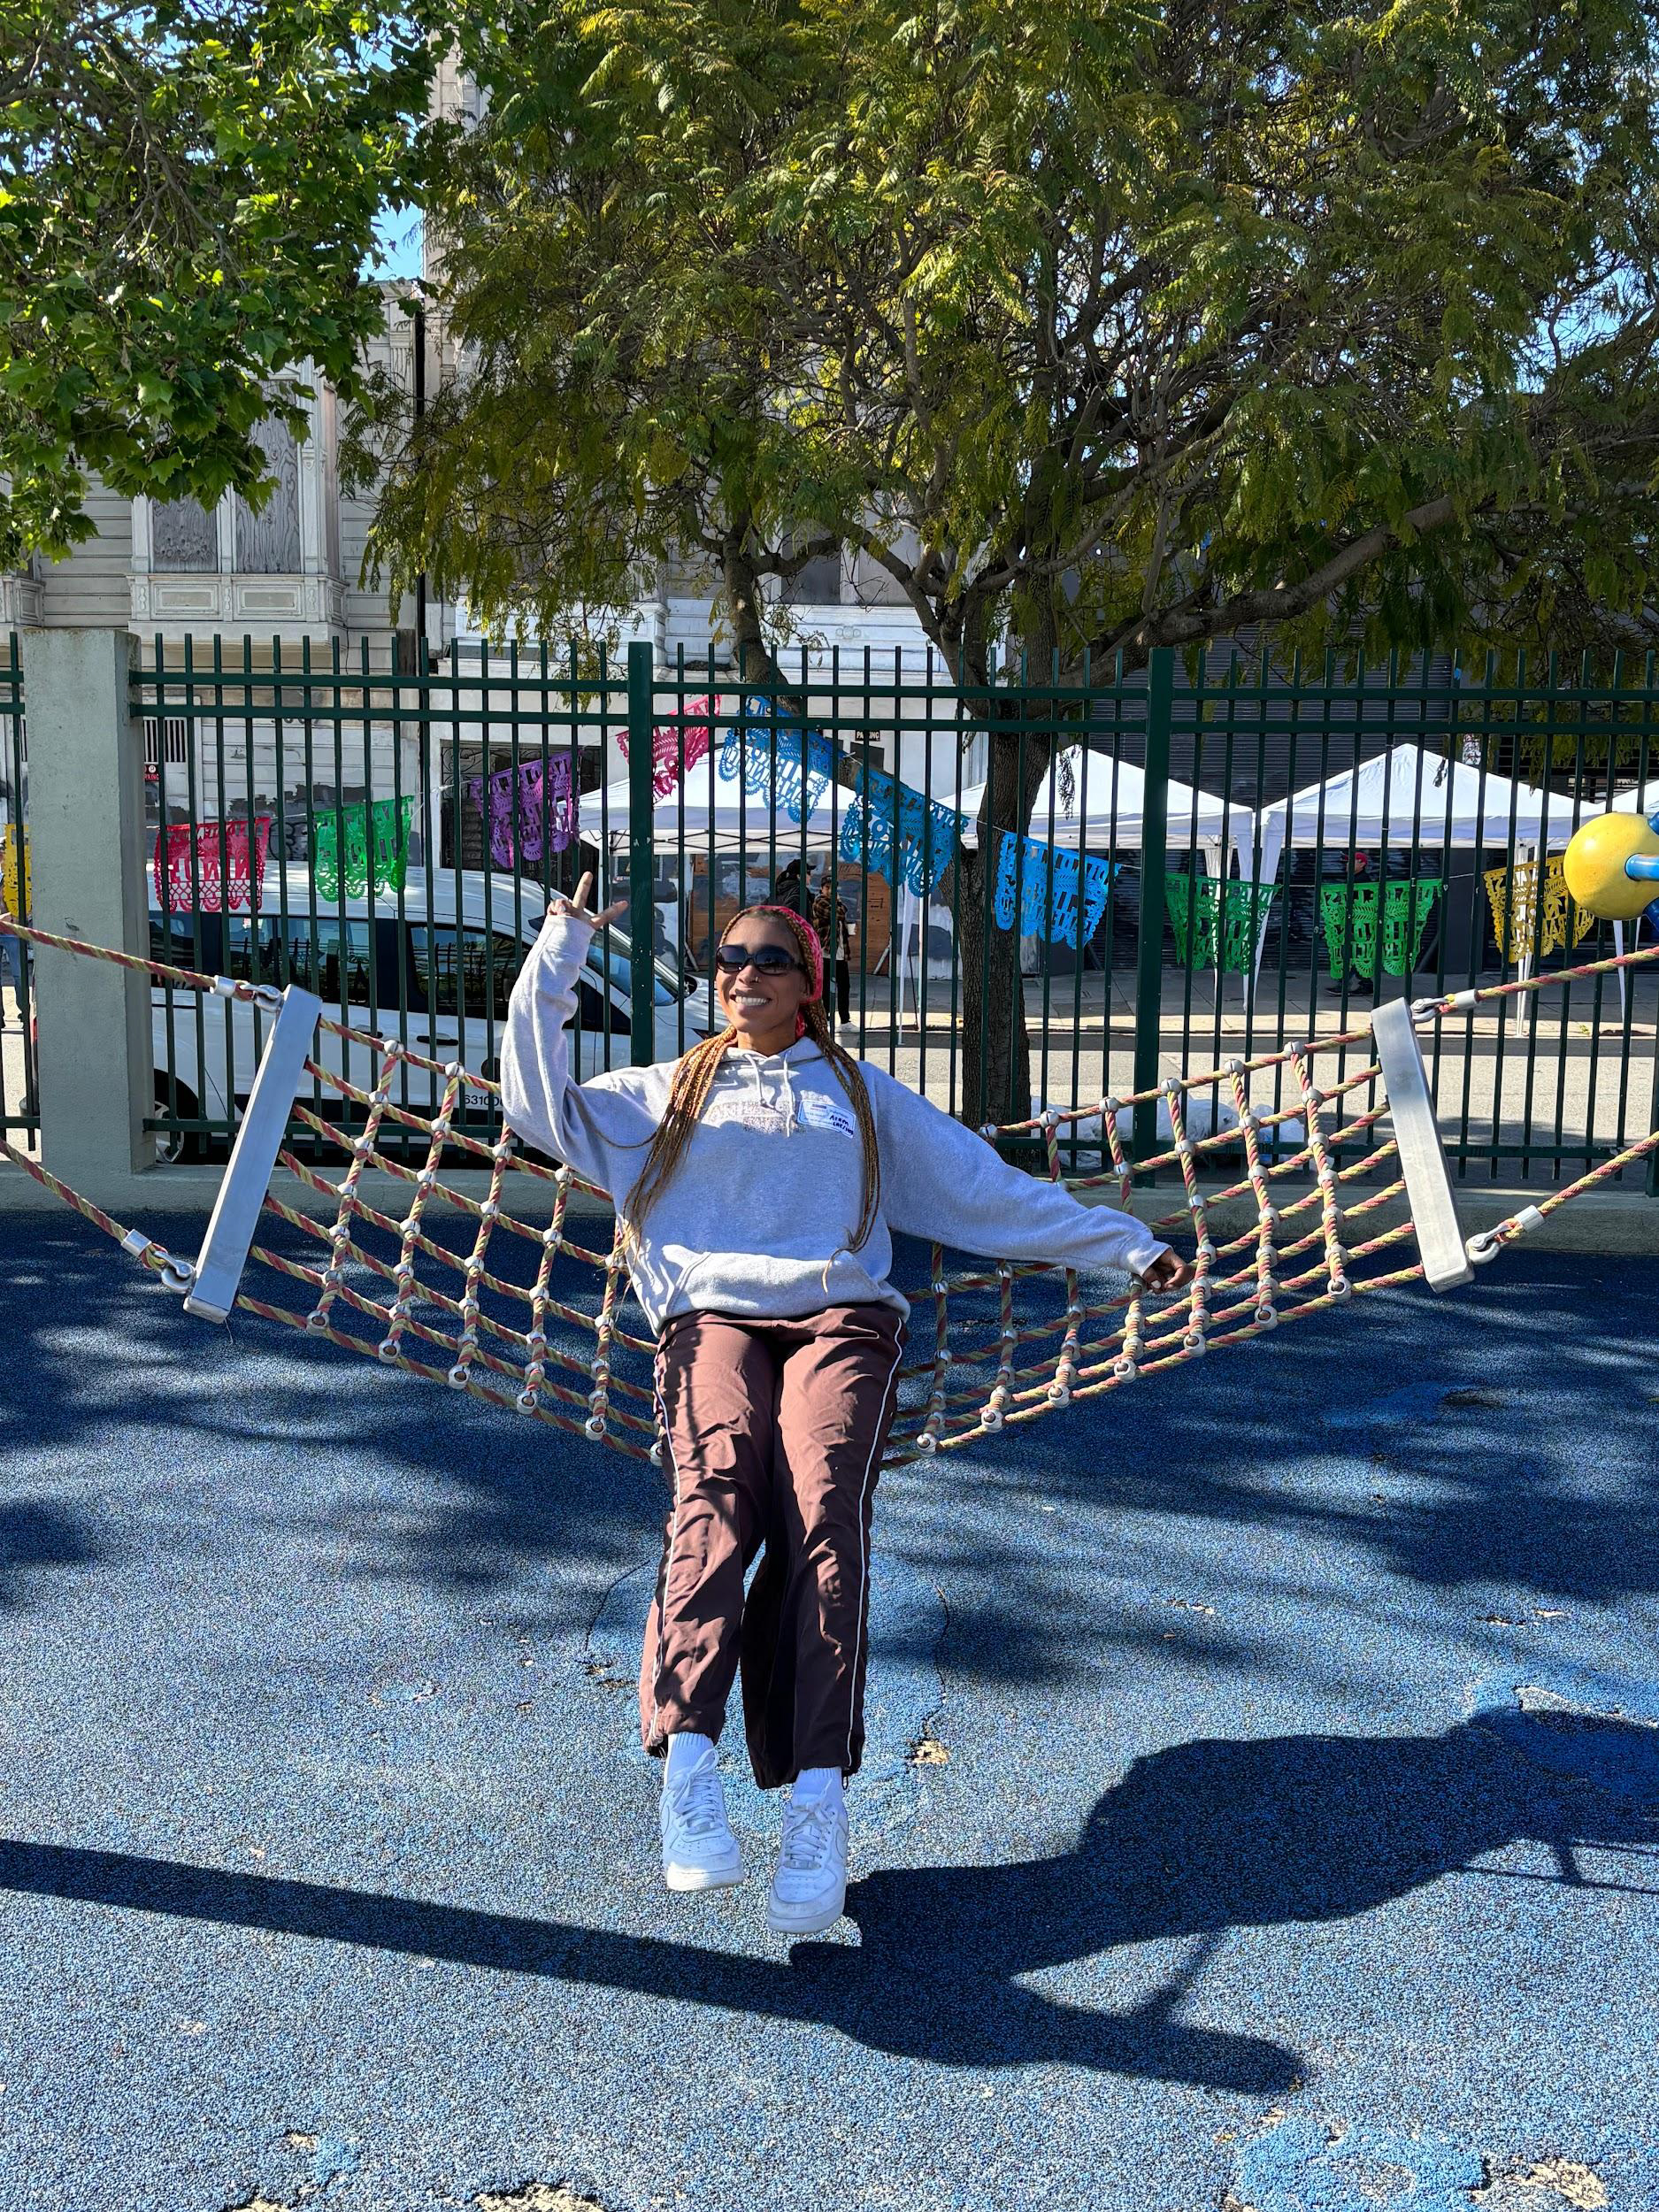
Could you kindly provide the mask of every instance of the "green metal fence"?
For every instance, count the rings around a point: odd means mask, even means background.
[[[1164,653],[1144,672],[1089,671],[1075,683],[1014,665],[987,691],[955,684],[938,659],[895,652],[786,664],[783,683],[743,682],[714,651],[664,661],[643,645],[588,667],[510,647],[463,649],[403,671],[247,640],[172,655],[156,640],[134,683],[152,753],[152,938],[157,955],[193,967],[310,984],[346,1019],[493,1074],[510,986],[549,896],[591,864],[630,920],[597,941],[578,1021],[584,1071],[680,1052],[710,1025],[710,952],[728,914],[756,896],[833,895],[845,920],[845,1040],[954,1112],[974,1093],[987,1118],[1020,1119],[1037,1104],[1081,1107],[1316,1033],[1353,1028],[1383,995],[1440,994],[1612,949],[1611,931],[1570,909],[1551,866],[1577,823],[1659,769],[1653,657],[1594,680],[1586,669],[1386,664],[1192,671]],[[1655,1124],[1656,979],[1603,979],[1438,1029],[1427,1043],[1447,1148],[1466,1178],[1548,1182],[1603,1157]],[[246,1010],[157,993],[157,1130],[171,1148],[222,1148],[254,1070]],[[959,923],[976,868],[1015,921],[1031,1087],[993,1080],[1006,1040],[981,1018],[995,982],[991,936],[965,961]],[[1025,840],[979,845],[979,790],[996,734],[1015,775],[1054,750]],[[1100,1133],[1087,1125],[1070,1141],[1079,1164],[1092,1164]],[[405,1071],[405,1102],[429,1110],[432,1094]],[[1133,1134],[1142,1153],[1156,1144],[1156,1109]]]
[[[13,633],[0,653],[0,905],[26,923],[30,918],[31,878],[27,831],[27,767],[19,641]],[[29,1146],[37,1135],[38,1116],[33,1022],[32,966],[25,948],[14,939],[0,939],[0,1135]]]
[[[1586,664],[1520,663],[1503,681],[1491,656],[1437,682],[1426,662],[1408,674],[1396,657],[1378,667],[1256,670],[1253,681],[1193,685],[1173,701],[1171,723],[1201,783],[1256,799],[1248,860],[1262,860],[1260,824],[1272,819],[1276,792],[1262,789],[1270,757],[1288,792],[1339,789],[1294,811],[1303,832],[1276,875],[1284,887],[1267,920],[1262,966],[1239,1030],[1246,1054],[1316,1025],[1347,1030],[1382,995],[1435,995],[1603,956],[1636,940],[1571,907],[1559,876],[1559,855],[1580,821],[1652,786],[1659,763],[1654,655],[1618,662],[1603,681]],[[1447,1147],[1469,1179],[1549,1181],[1579,1171],[1655,1125],[1655,979],[1646,975],[1624,987],[1604,977],[1437,1028],[1425,1046]],[[1407,757],[1412,772],[1385,785],[1381,814],[1362,827],[1355,767],[1393,751]],[[1182,1042],[1216,1052],[1224,1041],[1216,1018],[1190,1020],[1196,963],[1187,963],[1182,981]],[[1401,922],[1392,948],[1381,922],[1391,902]],[[1364,895],[1376,922],[1356,930]]]

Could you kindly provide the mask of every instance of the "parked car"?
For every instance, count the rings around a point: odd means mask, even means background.
[[[542,922],[545,901],[539,887],[476,871],[409,872],[402,898],[320,900],[305,864],[267,866],[257,914],[150,910],[150,957],[172,965],[274,985],[296,982],[318,992],[326,1014],[371,1033],[399,1037],[417,1052],[495,1078],[511,987]],[[254,1009],[250,1004],[157,987],[151,995],[157,1113],[173,1120],[230,1121],[244,1106],[258,1064]],[[632,1057],[632,950],[626,931],[613,928],[589,947],[575,1021],[577,1060],[583,1078]],[[671,961],[653,959],[654,1058],[673,1059],[708,1032],[712,1019],[708,986],[688,987]],[[367,1089],[378,1075],[378,1056],[323,1029],[313,1048],[319,1064]],[[408,1102],[415,1111],[431,1112],[442,1082],[422,1071],[410,1071]],[[165,1131],[158,1142],[164,1158],[201,1156],[203,1133]],[[491,1102],[480,1086],[465,1086],[465,1107],[481,1116]],[[338,1115],[343,1102],[325,1090],[320,1110]]]

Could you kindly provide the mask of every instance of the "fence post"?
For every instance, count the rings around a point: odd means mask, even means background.
[[[48,932],[147,956],[149,947],[142,725],[130,699],[133,636],[120,629],[57,628],[24,631],[22,654],[30,758],[29,821],[35,926]],[[154,1110],[150,990],[146,975],[42,947],[35,956],[40,1124],[42,1163],[73,1185],[108,1191],[155,1162],[154,1137],[142,1125]]]
[[[1167,831],[1167,811],[1173,687],[1173,650],[1153,648],[1148,659],[1146,721],[1146,752],[1133,1089],[1137,1093],[1155,1087],[1159,1079],[1159,1065]],[[1156,1098],[1134,1108],[1132,1154],[1139,1161],[1158,1150],[1157,1102]]]
[[[629,877],[631,958],[631,1060],[635,1066],[649,1064],[656,1057],[653,876],[654,855],[653,646],[648,641],[634,641],[628,646]]]

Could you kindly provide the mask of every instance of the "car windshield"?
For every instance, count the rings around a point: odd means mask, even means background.
[[[191,911],[165,913],[150,909],[150,958],[170,964],[280,987],[292,981],[316,991],[326,1002],[394,1007],[475,1018],[505,1019],[511,987],[530,947],[504,932],[457,927],[449,921],[430,925],[411,915],[404,930],[388,915],[373,922],[354,916],[342,924],[328,913],[247,916]],[[609,940],[595,936],[586,952],[586,967],[626,1007],[632,991],[631,948],[619,931]],[[652,956],[653,1003],[672,1007],[685,995],[685,987],[667,963]]]
[[[596,935],[587,950],[586,964],[595,973],[608,978],[612,986],[626,995],[632,992],[632,972],[630,954],[614,942],[607,949]],[[661,964],[653,959],[653,1001],[657,1007],[677,1004],[679,995],[664,980]]]

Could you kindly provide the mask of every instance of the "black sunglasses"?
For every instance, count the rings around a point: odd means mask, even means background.
[[[776,977],[795,970],[806,972],[800,959],[782,946],[768,944],[752,948],[738,943],[722,943],[716,949],[715,960],[720,972],[735,976],[746,966],[752,966],[760,975]]]

